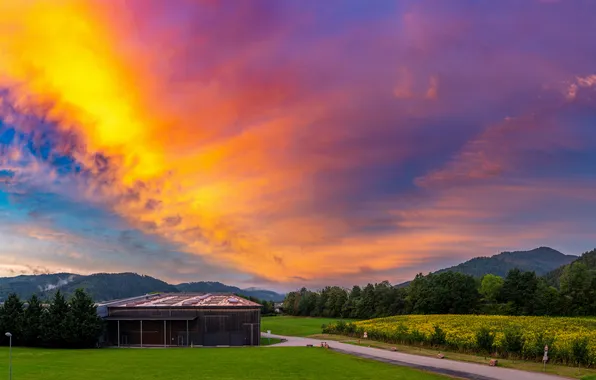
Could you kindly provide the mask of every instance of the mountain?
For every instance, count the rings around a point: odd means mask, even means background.
[[[16,293],[19,297],[24,298],[28,297],[33,294],[39,294],[63,286],[72,281],[80,275],[69,273],[57,273],[55,274],[21,275],[14,277],[0,277],[0,300],[4,299],[11,293]]]
[[[555,269],[545,275],[545,278],[550,285],[558,287],[560,282],[560,278],[567,267],[576,263],[582,263],[586,265],[590,270],[596,271],[596,249],[585,253],[571,263],[568,264]]]
[[[490,257],[477,257],[455,266],[447,268],[434,272],[436,274],[451,271],[471,275],[475,277],[481,277],[487,274],[494,274],[505,278],[509,270],[517,268],[523,271],[534,271],[538,276],[542,276],[562,266],[569,264],[579,257],[571,255],[566,255],[554,249],[547,247],[540,247],[529,251],[504,252]],[[396,287],[404,287],[410,284],[410,281],[396,285]]]
[[[492,274],[505,277],[511,269],[517,268],[523,271],[534,271],[539,277],[557,268],[570,263],[575,260],[578,256],[567,255],[548,247],[540,247],[529,251],[504,252],[490,257],[477,257],[456,266],[440,270],[435,273],[440,273],[448,271],[463,273],[477,277],[481,277],[486,274]]]
[[[234,293],[266,300],[276,301],[283,300],[284,295],[272,291],[251,289],[246,290],[216,282],[197,282],[173,285],[152,277],[133,273],[100,273],[89,275],[81,275],[69,273],[58,273],[58,274],[24,275],[13,277],[0,278],[0,301],[4,300],[10,293],[16,293],[23,300],[35,294],[44,299],[50,298],[58,289],[66,295],[70,295],[78,288],[83,288],[97,301],[103,301],[136,296],[153,292],[211,292]]]
[[[184,283],[176,285],[177,289],[182,292],[199,292],[203,293],[212,292],[220,292],[233,293],[242,295],[255,297],[262,300],[271,301],[283,301],[284,295],[272,291],[255,288],[239,289],[241,288],[226,285],[219,282],[192,282],[190,283]]]

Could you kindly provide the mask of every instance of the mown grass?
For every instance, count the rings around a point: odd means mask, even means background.
[[[263,317],[261,320],[261,331],[264,332],[271,329],[272,334],[291,336],[297,336],[302,337],[315,334],[320,334],[322,331],[322,325],[338,321],[338,318],[314,318],[302,317],[280,316],[274,317]],[[353,321],[348,319],[343,320],[347,322]]]
[[[185,380],[193,378],[226,380],[247,379],[350,379],[354,380],[388,378],[392,379],[443,380],[447,377],[356,357],[318,348],[294,347],[208,348],[186,349],[163,348],[147,349],[115,349],[67,350],[33,349],[17,348],[13,349],[13,378],[20,380],[78,380],[82,379],[105,380]],[[0,348],[0,374],[8,374],[8,349]]]
[[[273,338],[261,337],[261,340],[260,345],[263,346],[274,345],[280,343],[281,343],[281,339],[275,338]]]

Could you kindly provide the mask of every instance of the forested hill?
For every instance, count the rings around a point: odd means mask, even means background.
[[[566,270],[570,270],[572,266],[584,266],[589,271],[596,272],[596,249],[585,253],[571,263],[560,267],[552,271],[545,275],[545,279],[551,286],[559,287],[561,278]]]
[[[511,269],[519,269],[523,271],[533,271],[539,276],[544,275],[560,267],[568,264],[577,259],[577,256],[567,255],[548,247],[542,247],[527,251],[504,252],[490,257],[480,257],[472,259],[456,266],[440,270],[436,274],[449,271],[471,275],[475,277],[481,277],[487,274],[492,274],[505,277]]]
[[[82,275],[67,273],[57,274],[25,275],[13,277],[0,278],[0,302],[6,299],[10,293],[15,293],[22,299],[26,299],[35,294],[43,299],[48,299],[59,289],[68,296],[74,293],[77,288],[84,288],[95,301],[103,301],[140,295],[153,292],[217,292],[234,293],[270,301],[282,301],[285,296],[272,291],[256,289],[242,289],[216,282],[198,282],[173,285],[152,277],[131,273],[100,273],[89,275]]]

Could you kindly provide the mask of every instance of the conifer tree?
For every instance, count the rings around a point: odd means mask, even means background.
[[[6,301],[0,309],[0,325],[2,328],[2,335],[6,332],[10,332],[12,335],[12,345],[18,345],[22,344],[23,338],[23,303],[15,293],[11,293],[8,297]],[[8,340],[4,343],[8,344]]]
[[[70,347],[80,348],[87,347],[93,347],[96,343],[98,338],[102,332],[103,328],[103,322],[97,314],[95,303],[89,295],[82,289],[77,289],[74,294],[69,303],[70,305],[64,325],[66,343]]]
[[[44,315],[43,322],[43,340],[46,345],[52,347],[64,347],[66,343],[66,336],[67,334],[65,330],[66,325],[65,321],[68,315],[69,306],[61,292],[58,290],[55,294],[47,311]]]
[[[23,344],[30,347],[39,346],[42,340],[42,332],[43,314],[44,312],[43,307],[39,299],[36,295],[32,295],[27,302],[28,305],[24,311],[24,315]]]

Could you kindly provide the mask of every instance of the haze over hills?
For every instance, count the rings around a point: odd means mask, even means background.
[[[83,288],[97,301],[102,301],[135,296],[152,292],[216,292],[235,293],[250,296],[269,301],[283,301],[284,295],[269,290],[243,289],[233,286],[226,285],[218,282],[196,282],[173,285],[152,277],[133,273],[100,273],[89,275],[81,275],[69,273],[59,273],[57,274],[25,275],[0,278],[0,301],[4,299],[11,293],[16,293],[21,299],[25,299],[35,294],[43,298],[51,297],[57,289],[68,295],[73,293],[77,288]]]
[[[477,257],[455,266],[439,270],[433,273],[437,274],[449,271],[471,275],[475,277],[481,277],[487,274],[492,274],[505,277],[510,270],[516,268],[525,271],[534,271],[538,276],[542,276],[562,266],[569,264],[578,258],[578,256],[564,254],[556,250],[549,247],[541,247],[526,251],[503,252],[489,257]],[[397,286],[404,286],[410,283],[408,281]]]

